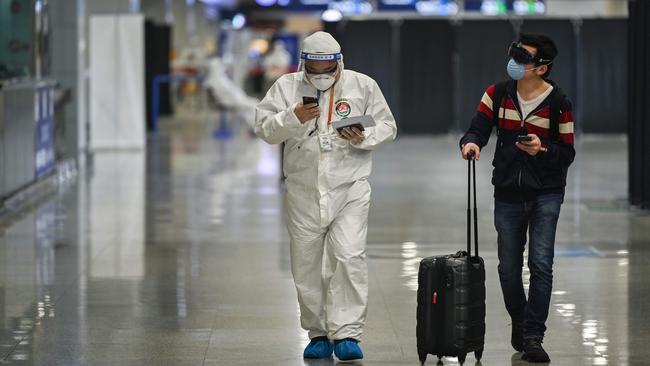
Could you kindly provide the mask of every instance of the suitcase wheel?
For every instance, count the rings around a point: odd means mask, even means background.
[[[465,363],[466,358],[466,354],[461,354],[458,356],[458,360],[461,365]]]
[[[419,359],[422,365],[426,362],[427,354],[428,353],[423,351],[419,349],[418,350]]]
[[[482,348],[474,352],[476,360],[479,361],[481,360],[483,352],[484,349]]]

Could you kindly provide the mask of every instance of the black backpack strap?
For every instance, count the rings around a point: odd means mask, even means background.
[[[559,130],[559,125],[560,117],[562,113],[562,108],[566,97],[564,93],[558,88],[553,94],[553,96],[550,102],[550,115],[549,134],[549,138],[551,142],[558,142],[560,133]]]
[[[497,130],[497,134],[499,131],[499,116],[501,107],[501,103],[503,98],[506,94],[507,89],[508,81],[503,81],[495,85],[495,89],[494,94],[492,99],[493,103],[492,109],[493,113],[493,123]]]

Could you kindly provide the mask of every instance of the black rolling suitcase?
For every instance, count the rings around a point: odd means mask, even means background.
[[[468,198],[467,221],[467,251],[461,251],[456,254],[424,258],[420,264],[418,278],[417,307],[417,344],[419,359],[424,364],[428,354],[436,355],[440,359],[444,356],[457,357],[462,365],[468,353],[474,352],[476,359],[480,360],[483,352],[485,333],[485,271],[483,259],[478,256],[478,245],[476,195],[476,182],[475,161],[471,159],[468,163]],[[471,253],[471,235],[470,182],[473,167],[475,257]]]

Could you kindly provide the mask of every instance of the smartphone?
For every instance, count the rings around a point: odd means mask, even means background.
[[[517,141],[520,142],[529,142],[533,140],[532,136],[524,135],[518,135],[517,137]]]
[[[318,105],[318,99],[311,97],[303,96],[303,105],[314,104]]]

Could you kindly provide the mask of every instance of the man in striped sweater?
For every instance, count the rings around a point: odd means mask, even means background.
[[[482,148],[487,144],[493,128],[497,129],[497,141],[492,182],[495,187],[495,225],[498,236],[498,270],[506,308],[512,319],[512,346],[519,352],[524,352],[523,358],[531,362],[549,362],[550,358],[542,346],[552,289],[555,234],[561,205],[563,201],[568,168],[574,160],[574,125],[570,102],[555,83],[548,78],[558,52],[553,40],[543,35],[522,33],[509,49],[508,74],[513,80],[489,86],[484,94],[469,129],[460,142],[463,159],[479,159]],[[527,233],[529,237],[528,267],[530,271],[530,286],[527,298],[522,279],[522,272]]]

